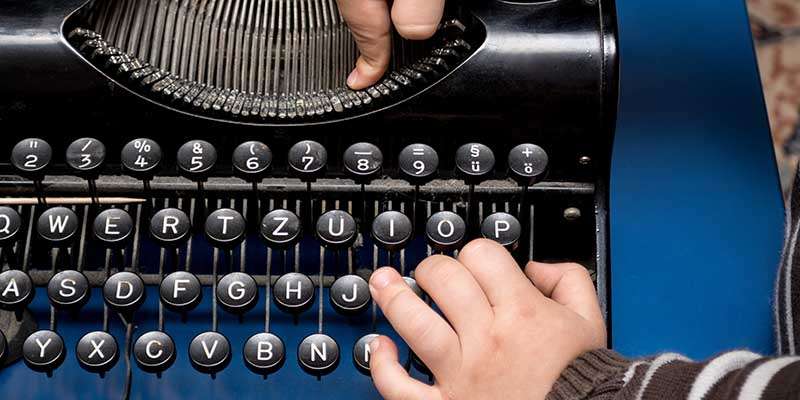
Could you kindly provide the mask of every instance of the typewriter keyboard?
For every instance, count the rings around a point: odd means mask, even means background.
[[[229,138],[161,141],[149,138],[71,138],[25,138],[8,147],[10,163],[3,164],[0,179],[0,304],[4,333],[0,337],[0,354],[8,363],[20,358],[32,370],[52,375],[70,357],[88,372],[103,375],[122,362],[131,367],[161,377],[178,363],[190,364],[198,374],[218,375],[234,362],[265,378],[283,369],[299,369],[318,379],[346,366],[369,375],[369,343],[376,333],[390,334],[390,328],[370,298],[368,279],[374,269],[387,265],[397,268],[420,297],[426,296],[414,281],[414,267],[434,252],[455,256],[464,243],[479,236],[497,241],[509,249],[522,264],[527,259],[577,261],[598,272],[598,286],[602,286],[604,216],[598,209],[594,182],[544,179],[555,162],[589,168],[589,156],[574,160],[549,159],[547,149],[531,143],[405,143],[401,140],[345,143],[338,139],[292,140],[282,136],[273,143]],[[175,340],[173,332],[189,322],[203,321],[205,329],[193,331],[188,340]],[[60,327],[77,322],[84,331],[70,342],[62,337]],[[407,366],[425,372],[425,368],[409,354]]]

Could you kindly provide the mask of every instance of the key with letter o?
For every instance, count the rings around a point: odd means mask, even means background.
[[[347,212],[340,210],[331,210],[321,215],[318,220],[316,226],[316,233],[323,246],[338,249],[345,248],[351,245],[355,240],[357,236],[357,226],[353,217]]]
[[[283,209],[278,209],[272,211],[265,215],[261,222],[260,231],[262,237],[266,242],[269,247],[278,248],[287,248],[292,246],[300,239],[302,227],[300,219],[294,212]]]
[[[78,342],[76,348],[76,355],[80,366],[89,372],[98,373],[102,374],[109,371],[115,364],[119,357],[119,352],[117,343],[114,337],[108,333],[103,331],[94,331],[83,336]]]
[[[152,237],[163,247],[173,247],[178,246],[188,239],[191,229],[191,223],[189,217],[182,210],[174,208],[165,208],[155,213],[151,219],[150,224],[150,232]]]
[[[134,345],[133,353],[138,366],[144,371],[159,374],[169,368],[174,362],[176,358],[176,351],[173,339],[166,333],[159,331],[150,331],[140,336],[136,341]]]
[[[192,310],[202,301],[202,287],[198,278],[194,275],[185,271],[176,271],[164,277],[160,285],[159,291],[161,300],[164,306],[174,311],[184,313]]]
[[[196,336],[191,342],[189,346],[189,355],[192,366],[198,371],[203,373],[214,374],[223,370],[229,363],[231,359],[231,350],[229,340],[223,335],[216,332],[205,332]]]
[[[216,163],[217,159],[217,152],[215,147],[207,141],[199,140],[191,140],[180,147],[177,153],[177,162],[179,171],[183,176],[196,181],[203,180],[212,169]]]
[[[10,161],[15,168],[24,176],[34,179],[38,179],[42,177],[47,167],[49,166],[52,159],[52,147],[45,141],[38,138],[27,138],[19,142],[13,147]]]
[[[57,308],[62,309],[79,309],[88,302],[90,295],[90,287],[89,282],[85,275],[80,272],[73,270],[66,270],[56,273],[50,280],[47,287],[48,296],[52,305]]]
[[[68,208],[59,206],[50,208],[44,211],[39,217],[37,223],[37,231],[42,238],[49,242],[55,247],[57,247],[73,240],[75,235],[78,230],[79,223],[78,218],[74,211]]]
[[[235,314],[242,315],[254,307],[258,300],[258,287],[255,280],[248,274],[240,272],[233,272],[222,277],[217,285],[216,294],[218,300],[221,306],[227,311]]]
[[[133,227],[133,221],[131,217],[125,210],[118,208],[112,208],[100,212],[96,217],[93,224],[93,228],[95,237],[109,247],[124,247],[127,242],[132,239]]]
[[[300,273],[291,272],[281,276],[275,282],[272,293],[276,305],[283,311],[294,314],[299,314],[311,307],[316,291],[313,283],[309,277]]]
[[[144,283],[138,275],[131,272],[123,271],[111,275],[106,281],[103,288],[103,293],[106,304],[115,311],[126,313],[130,313],[137,310],[145,300],[146,291]]]
[[[304,140],[293,145],[288,152],[288,164],[291,173],[304,181],[313,181],[324,175],[328,159],[327,151],[323,145],[317,142],[309,140]]]
[[[429,218],[426,224],[426,236],[429,244],[434,248],[443,252],[455,250],[462,244],[466,234],[466,225],[464,220],[458,214],[448,211],[442,211],[434,214]]]
[[[367,281],[363,278],[357,275],[347,275],[336,279],[331,287],[329,292],[331,304],[337,312],[346,315],[356,314],[365,310],[369,305],[371,298]]]
[[[338,365],[340,357],[339,354],[339,347],[336,341],[328,335],[322,334],[313,334],[303,339],[298,348],[298,360],[301,368],[310,374],[316,376],[323,376],[333,371]]]
[[[66,350],[63,339],[56,332],[48,330],[39,330],[27,337],[22,346],[23,357],[26,365],[31,369],[38,372],[51,373],[62,364],[66,356]]]
[[[504,246],[510,250],[514,250],[517,246],[521,237],[522,229],[521,225],[517,218],[507,213],[501,212],[497,212],[486,217],[481,225],[481,232],[483,237],[489,239],[493,240]]]
[[[281,368],[285,361],[285,349],[283,341],[277,336],[271,333],[259,333],[250,337],[245,344],[243,350],[243,357],[245,361],[245,365],[253,372],[261,375],[267,375],[275,372]]]

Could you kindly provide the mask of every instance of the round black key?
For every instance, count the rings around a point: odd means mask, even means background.
[[[357,275],[346,275],[335,280],[329,291],[331,304],[337,312],[346,315],[356,314],[365,310],[369,305],[371,298],[368,283],[361,277]]]
[[[262,220],[260,230],[261,235],[269,246],[275,248],[284,248],[292,246],[300,239],[302,227],[301,221],[297,215],[289,210],[281,209],[270,211]]]
[[[357,226],[353,217],[347,212],[340,210],[331,210],[321,215],[318,220],[316,226],[316,234],[324,246],[334,248],[345,248],[351,245],[355,240],[357,236]]]
[[[377,216],[373,221],[372,228],[372,235],[379,246],[387,250],[393,251],[398,250],[404,247],[412,237],[413,231],[413,227],[411,221],[405,214],[395,211],[385,211]]]
[[[229,363],[231,359],[231,348],[228,339],[222,334],[215,332],[205,332],[196,336],[191,342],[189,348],[189,355],[192,366],[198,371],[203,373],[214,374],[223,370]]]
[[[106,332],[102,331],[96,331],[85,334],[78,342],[76,348],[76,355],[80,366],[89,372],[98,373],[104,373],[109,371],[115,364],[119,357],[119,351],[117,342],[113,336]]]
[[[266,144],[256,141],[248,141],[237,146],[233,153],[232,160],[234,168],[239,175],[247,179],[259,179],[268,170],[272,162],[273,158],[272,152]]]
[[[54,307],[62,309],[79,309],[88,302],[90,295],[90,286],[88,280],[85,275],[80,272],[73,270],[66,270],[56,273],[50,280],[48,284],[47,291],[50,302]]]
[[[442,211],[434,214],[429,218],[426,224],[426,236],[429,244],[434,248],[440,251],[449,251],[454,250],[460,246],[465,238],[466,230],[466,226],[465,222],[458,214],[448,211]]]
[[[68,166],[77,171],[82,173],[95,172],[102,167],[106,157],[106,147],[102,142],[94,138],[85,137],[75,140],[67,147],[66,154],[66,162]]]
[[[181,245],[188,237],[191,230],[191,223],[189,217],[182,210],[174,208],[165,208],[155,213],[151,219],[150,224],[150,232],[152,237],[163,246],[167,247]]]
[[[12,208],[5,206],[0,206],[0,247],[11,245],[15,241],[16,241],[20,231],[21,225],[21,218],[17,211]]]
[[[43,238],[55,246],[71,241],[78,230],[79,221],[75,212],[68,208],[64,207],[53,207],[44,211],[39,217],[37,223],[37,233]]]
[[[0,273],[0,308],[13,311],[24,309],[32,300],[35,293],[33,283],[30,277],[25,272],[18,270],[8,270]]]
[[[12,149],[11,160],[12,165],[24,175],[34,177],[41,177],[44,171],[49,165],[52,159],[52,147],[45,141],[38,138],[27,138],[17,143]]]
[[[188,178],[198,180],[204,178],[207,173],[213,168],[217,160],[217,152],[214,146],[208,142],[201,140],[191,140],[180,147],[177,154],[177,162],[180,173]]]
[[[0,365],[4,365],[4,364],[6,357],[8,344],[4,334],[0,330]]]
[[[355,344],[353,348],[353,359],[355,367],[361,372],[367,375],[370,375],[370,358],[371,354],[370,343],[380,336],[377,334],[367,334],[359,339]]]
[[[501,212],[497,212],[486,217],[481,225],[481,232],[483,237],[489,239],[493,240],[506,247],[512,250],[516,248],[521,237],[522,229],[520,222],[513,216],[507,213]]]
[[[139,367],[146,372],[155,373],[161,373],[170,367],[174,362],[176,358],[176,351],[174,341],[169,335],[164,332],[158,331],[150,331],[140,336],[136,341],[133,349],[134,357]]]
[[[55,332],[50,330],[39,330],[27,337],[23,344],[23,357],[26,365],[31,369],[38,372],[50,373],[62,364],[66,356],[66,350],[62,337]]]
[[[347,148],[343,156],[344,164],[347,173],[353,177],[357,182],[365,182],[375,177],[381,172],[383,161],[383,155],[380,149],[376,146],[370,143],[361,142],[354,144]]]
[[[259,333],[250,337],[246,342],[243,349],[243,356],[246,367],[255,373],[262,375],[267,375],[275,372],[281,368],[285,361],[285,347],[283,341],[277,336],[271,333]]]
[[[258,287],[256,282],[250,275],[240,272],[234,272],[223,276],[217,284],[216,295],[220,304],[226,311],[240,315],[245,313],[254,307],[258,300]]]
[[[156,171],[160,168],[163,157],[162,149],[158,143],[148,138],[138,138],[128,142],[122,149],[121,154],[121,163],[125,170],[133,175],[145,178],[153,176]]]
[[[303,274],[292,272],[279,277],[273,288],[273,295],[276,305],[282,310],[294,314],[298,314],[308,309],[312,305],[315,294],[315,288],[313,283],[309,277]]]
[[[425,295],[424,292],[414,278],[408,276],[404,276],[403,278],[406,283],[417,296],[424,299]]]
[[[144,282],[138,275],[127,271],[123,271],[114,274],[107,279],[103,288],[103,293],[106,304],[115,311],[129,313],[138,309],[144,301],[146,295]]]
[[[508,166],[510,174],[515,181],[524,186],[530,186],[540,181],[546,174],[548,167],[548,156],[544,149],[534,144],[520,144],[512,149],[509,153],[508,158]]]
[[[95,237],[107,246],[112,247],[124,246],[133,237],[133,221],[131,217],[125,210],[118,208],[112,208],[100,212],[95,218],[93,225]]]
[[[465,179],[469,183],[477,183],[486,178],[492,172],[495,165],[495,158],[491,149],[483,144],[475,143],[469,143],[463,145],[457,149],[456,156],[456,163],[457,173]]]
[[[159,291],[161,300],[165,307],[178,312],[187,312],[195,308],[202,301],[202,287],[198,278],[194,275],[185,271],[176,271],[164,277],[160,285]]]
[[[328,335],[322,334],[313,334],[303,339],[298,348],[298,361],[302,369],[311,374],[317,376],[323,376],[333,371],[338,365],[340,358],[339,351],[339,347],[336,341]]]
[[[437,152],[430,146],[423,144],[413,144],[405,147],[400,153],[399,158],[399,164],[400,170],[406,179],[407,179],[413,184],[422,184],[434,178],[438,172],[439,160]]]
[[[237,211],[232,209],[224,208],[213,212],[206,218],[205,227],[205,233],[211,243],[216,247],[229,248],[240,243],[244,237],[246,232],[246,223],[244,217]]]
[[[312,181],[320,177],[324,174],[328,159],[327,151],[324,146],[314,141],[306,140],[297,143],[291,147],[288,153],[288,163],[290,172],[297,176],[304,181]]]

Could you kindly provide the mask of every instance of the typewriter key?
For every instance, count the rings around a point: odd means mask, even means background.
[[[327,151],[323,145],[314,141],[306,140],[297,143],[290,148],[287,161],[289,166],[290,172],[297,176],[302,180],[307,181],[312,181],[324,175],[325,170],[327,163]]]
[[[55,245],[62,244],[71,240],[78,230],[78,218],[74,211],[65,207],[53,207],[44,211],[39,217],[37,223],[37,231],[41,237]]]
[[[44,170],[48,167],[52,159],[52,148],[46,141],[36,138],[27,138],[17,143],[12,149],[11,160],[12,165],[24,175],[33,178],[39,178],[44,175]]]
[[[363,278],[357,275],[346,275],[335,280],[329,291],[330,299],[332,305],[337,312],[347,315],[354,314],[364,311],[370,303],[371,297],[368,284]]]
[[[23,357],[26,365],[31,369],[38,372],[44,372],[49,374],[61,365],[66,356],[66,351],[63,340],[56,332],[48,330],[39,330],[27,337],[23,344]]]
[[[232,247],[241,242],[246,232],[246,223],[243,216],[237,211],[232,209],[224,208],[213,212],[206,218],[205,227],[205,233],[209,240],[215,247],[228,248]]]
[[[271,333],[259,333],[250,337],[245,344],[243,350],[243,357],[248,368],[255,373],[263,375],[267,375],[275,372],[281,368],[285,361],[285,349],[283,341],[277,336]]]
[[[424,299],[425,294],[414,278],[406,276],[402,277],[406,283],[417,296]]]
[[[254,307],[258,300],[258,287],[256,282],[250,275],[240,272],[233,272],[222,277],[217,286],[216,291],[217,298],[222,308],[231,313],[242,315]]]
[[[270,211],[262,220],[260,230],[261,235],[269,246],[275,248],[286,248],[291,246],[299,240],[302,226],[301,222],[297,215],[290,211],[282,209]]]
[[[114,274],[107,279],[103,288],[103,293],[106,304],[115,311],[127,313],[131,313],[139,308],[144,301],[146,293],[144,283],[138,275],[131,272],[123,271]]]
[[[187,312],[195,308],[202,301],[202,287],[200,282],[196,276],[186,271],[176,271],[166,276],[162,281],[159,289],[161,301],[165,307],[177,312]]]
[[[548,154],[540,147],[533,144],[522,144],[515,147],[509,152],[508,159],[508,164],[509,172],[513,179],[523,186],[529,186],[538,182],[545,176],[548,166]]]
[[[16,240],[21,228],[21,218],[17,211],[12,208],[5,206],[0,206],[0,247],[5,247],[11,245]]]
[[[187,239],[191,229],[191,223],[189,217],[182,210],[174,208],[166,208],[155,213],[151,219],[150,224],[150,232],[153,238],[162,246],[177,246]]]
[[[294,314],[299,314],[311,307],[315,294],[315,288],[313,283],[309,277],[303,274],[292,272],[279,277],[274,285],[273,291],[273,295],[276,305],[282,310]]]
[[[7,351],[6,352],[7,346],[7,341],[4,334],[0,330],[0,366],[4,365],[5,360]]]
[[[521,225],[517,218],[507,213],[501,212],[497,212],[486,217],[481,226],[482,237],[493,240],[504,246],[510,250],[514,250],[517,246],[521,237],[522,229]]]
[[[192,366],[198,371],[203,373],[214,374],[223,370],[229,363],[231,359],[231,350],[229,340],[223,335],[216,332],[205,332],[196,336],[191,342],[189,348],[189,355]]]
[[[370,374],[370,343],[380,336],[377,334],[367,334],[359,339],[355,344],[353,348],[353,359],[355,367],[361,372],[368,375]]]
[[[96,139],[87,137],[75,140],[67,147],[66,154],[66,162],[68,166],[80,173],[90,173],[97,174],[97,172],[102,166],[106,157],[106,147],[102,142]]]
[[[89,300],[90,294],[90,286],[88,280],[85,275],[80,272],[73,270],[60,271],[52,277],[48,284],[47,291],[50,302],[54,307],[61,309],[79,309]]]
[[[405,214],[395,211],[385,211],[377,216],[373,221],[372,228],[372,235],[379,246],[387,250],[392,251],[398,250],[404,247],[412,237],[413,229],[411,221]]]
[[[121,164],[128,172],[135,176],[145,179],[152,178],[156,170],[160,167],[163,156],[162,150],[159,144],[151,139],[143,138],[138,138],[129,142],[122,148],[121,155]]]
[[[357,182],[362,183],[366,182],[376,177],[381,172],[383,160],[383,156],[381,150],[376,146],[370,143],[361,142],[351,145],[345,152],[343,156],[344,165],[346,172],[354,178]]]
[[[177,153],[177,162],[180,173],[188,178],[195,180],[199,180],[204,179],[206,174],[213,168],[217,160],[217,152],[214,146],[207,141],[199,140],[191,140],[180,147]]]
[[[173,339],[166,333],[159,331],[151,331],[145,333],[138,338],[134,344],[133,353],[138,366],[144,371],[159,374],[169,368],[174,362],[176,358],[175,345]]]
[[[438,170],[439,160],[437,152],[430,146],[423,144],[412,144],[404,148],[399,155],[399,167],[402,174],[411,183],[417,185],[421,185],[434,178]]]
[[[298,360],[301,368],[310,374],[317,376],[325,375],[333,371],[338,365],[340,357],[339,354],[339,347],[336,341],[328,335],[322,334],[313,334],[303,339],[298,348]]]
[[[455,250],[461,245],[465,237],[466,231],[465,221],[457,214],[449,211],[442,211],[434,214],[429,218],[426,224],[426,236],[429,244],[438,251],[445,252]]]
[[[461,146],[457,149],[456,156],[456,163],[457,173],[465,179],[469,183],[477,183],[486,178],[493,170],[495,163],[495,159],[494,154],[490,148],[482,144],[476,143],[469,143]]]
[[[24,272],[20,270],[8,270],[0,273],[0,308],[12,311],[22,311],[32,300],[35,293],[33,283],[30,277]]]
[[[118,208],[112,208],[100,212],[96,217],[93,224],[94,232],[95,237],[109,247],[119,247],[124,246],[127,241],[132,238],[133,226],[133,221],[131,217],[125,210]]]
[[[87,334],[82,337],[77,344],[76,349],[77,360],[81,367],[90,372],[103,374],[113,368],[119,357],[118,345],[114,337],[108,333],[103,331],[95,331]]]
[[[357,236],[357,226],[355,221],[349,213],[341,210],[331,210],[321,215],[318,220],[316,226],[316,232],[318,237],[324,246],[334,248],[345,248],[351,245],[355,240]]]
[[[273,156],[271,150],[266,144],[256,141],[248,141],[237,146],[233,153],[232,162],[237,174],[246,179],[259,179],[269,168],[272,162]]]

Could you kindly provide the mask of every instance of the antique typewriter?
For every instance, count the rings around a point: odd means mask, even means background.
[[[414,266],[432,253],[454,254],[470,239],[484,237],[501,242],[520,260],[577,261],[591,269],[605,312],[609,293],[607,186],[617,99],[617,53],[615,7],[611,0],[450,0],[436,36],[420,42],[393,37],[392,65],[382,80],[363,91],[348,90],[344,80],[359,54],[334,0],[8,0],[0,4],[0,193],[0,389],[12,398],[154,396],[231,398],[261,394],[279,398],[376,397],[369,379],[369,339],[376,333],[395,335],[369,297],[367,282],[373,269],[387,265],[397,268],[421,297],[426,295],[414,282]],[[403,362],[424,380],[427,370],[409,350]]]

